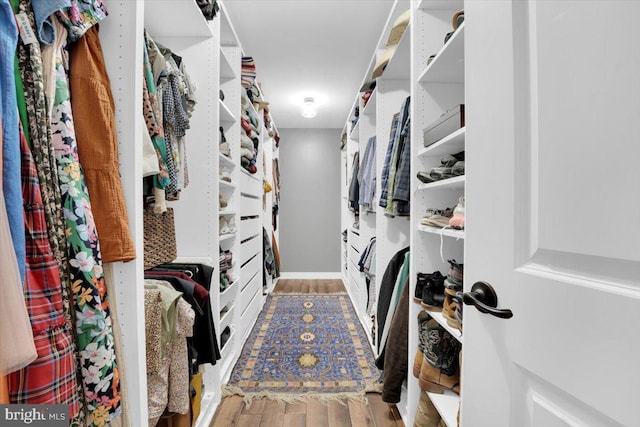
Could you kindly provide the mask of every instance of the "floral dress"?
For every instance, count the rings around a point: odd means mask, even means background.
[[[52,139],[55,150],[58,178],[62,199],[70,269],[71,287],[76,317],[76,326],[81,372],[88,415],[87,424],[91,426],[104,426],[121,412],[120,401],[120,376],[116,362],[110,310],[104,278],[99,244],[88,193],[78,156],[68,84],[68,68],[66,50],[60,49],[56,54],[56,93],[51,119]]]

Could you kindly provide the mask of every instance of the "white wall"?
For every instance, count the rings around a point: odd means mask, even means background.
[[[340,244],[341,240],[340,217],[340,129],[280,129],[280,150],[281,200],[279,208],[280,249],[283,273],[296,272],[340,272]]]

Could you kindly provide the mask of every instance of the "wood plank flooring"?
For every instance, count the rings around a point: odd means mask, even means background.
[[[368,405],[361,402],[351,401],[335,401],[323,402],[317,399],[308,399],[304,402],[293,404],[263,399],[255,399],[248,408],[240,396],[233,396],[223,399],[218,409],[210,427],[355,427],[404,427],[404,424],[395,406],[391,407],[381,399],[380,395],[375,393],[367,393]]]
[[[276,285],[273,292],[276,293],[327,293],[346,292],[346,290],[341,279],[280,279]]]
[[[383,402],[380,395],[376,393],[367,393],[368,404],[350,400],[323,402],[317,399],[310,399],[294,404],[274,401],[266,399],[254,399],[248,408],[240,396],[231,396],[224,399],[218,408],[210,427],[373,427],[405,427],[396,407]],[[312,280],[304,279],[283,279],[278,281],[273,293],[324,293],[347,292],[341,279],[332,280],[326,279]]]

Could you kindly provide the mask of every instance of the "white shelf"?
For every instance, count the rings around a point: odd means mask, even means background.
[[[219,159],[221,163],[225,163],[230,166],[233,167],[237,166],[236,165],[236,162],[235,162],[231,159],[223,154],[219,153]]]
[[[222,216],[235,215],[236,213],[235,211],[231,210],[221,210],[220,212],[219,210],[219,215]]]
[[[464,22],[441,49],[433,60],[426,68],[420,76],[418,81],[422,83],[464,83]]]
[[[255,180],[260,181],[260,178],[255,175],[257,174],[251,174],[250,172],[243,168],[240,168],[241,171],[251,178]]]
[[[235,306],[235,304],[234,304],[229,307],[228,306],[228,310],[220,319],[220,328],[221,332],[225,327],[230,325],[230,321],[232,320]]]
[[[461,343],[463,342],[462,333],[456,328],[451,326],[447,323],[447,319],[443,316],[441,312],[434,312],[426,310],[429,315],[441,325],[444,329]]]
[[[381,77],[382,79],[404,80],[408,80],[410,77],[410,55],[411,57],[410,40],[411,24],[409,24],[402,37],[394,54],[390,60]]]
[[[458,239],[464,239],[465,235],[464,230],[449,229],[445,229],[437,227],[433,227],[421,225],[419,225],[418,230],[422,232],[434,234],[441,235],[448,237],[452,237]]]
[[[367,103],[364,107],[360,113],[360,117],[365,116],[375,116],[376,112],[377,90],[374,89]]]
[[[151,36],[160,38],[165,37],[189,37],[210,38],[214,36],[212,30],[195,1],[173,0],[147,0],[144,8],[145,20],[145,27]],[[166,21],[169,16],[171,17],[171,25],[167,25]]]
[[[418,156],[421,157],[425,156],[432,157],[440,157],[447,154],[454,154],[459,152],[465,150],[466,127],[463,127],[427,147],[425,147],[419,151]]]
[[[220,51],[220,80],[225,81],[234,79],[237,77],[233,70],[233,68],[225,52],[225,49],[221,48]]]
[[[455,177],[441,180],[430,183],[422,183],[417,186],[418,190],[444,189],[450,189],[455,190],[464,189],[465,185],[466,177],[464,175]]]
[[[230,302],[231,302],[233,298],[237,288],[240,281],[239,277],[238,279],[231,284],[224,291],[220,292],[220,306],[224,307],[225,306]]]
[[[236,184],[231,183],[223,180],[219,180],[219,183],[220,187],[233,188],[233,189],[237,187]]]
[[[435,407],[441,416],[447,427],[457,427],[457,415],[459,406],[460,398],[458,395],[448,390],[441,394],[426,392]]]
[[[419,0],[417,7],[418,10],[445,10],[456,11],[464,8],[464,0]]]
[[[222,100],[219,99],[220,111],[220,121],[223,122],[232,123],[236,121],[235,117],[234,116],[231,111]]]
[[[228,234],[220,235],[219,240],[219,242],[227,241],[236,237],[237,233],[230,233]]]
[[[359,118],[359,119],[355,126],[353,127],[351,132],[349,136],[349,139],[353,141],[359,141],[359,129],[361,118]]]

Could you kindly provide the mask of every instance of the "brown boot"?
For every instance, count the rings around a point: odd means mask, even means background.
[[[425,349],[423,353],[424,357],[419,377],[419,382],[421,389],[427,391],[435,393],[443,393],[446,388],[458,393],[460,392],[459,353],[462,345],[434,320],[432,319],[426,323],[427,333],[427,339]]]
[[[420,399],[417,407],[415,419],[413,427],[439,427],[442,421],[440,415],[435,407],[429,398],[426,393],[422,392],[420,395]]]
[[[424,352],[426,336],[426,325],[427,321],[431,318],[426,311],[421,311],[418,315],[418,333],[419,341],[418,346],[414,360],[413,369],[413,374],[415,378],[419,378],[420,372],[424,357],[423,352]]]

